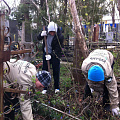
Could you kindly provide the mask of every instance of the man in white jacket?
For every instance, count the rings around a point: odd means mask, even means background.
[[[117,88],[117,82],[114,75],[113,68],[114,62],[114,58],[111,52],[110,52],[106,50],[101,49],[97,49],[93,51],[92,51],[87,58],[83,61],[81,69],[82,69],[84,75],[85,75],[87,83],[85,90],[85,99],[88,96],[92,96],[93,91],[98,92],[98,93],[103,95],[103,107],[105,108],[109,107],[106,105],[110,105],[111,106],[111,110],[114,116],[119,114],[119,96]]]
[[[5,79],[8,83],[12,83],[14,82],[19,84],[19,86],[22,86],[22,90],[26,91],[31,88],[29,87],[34,87],[38,89],[43,88],[41,87],[46,87],[50,84],[51,80],[51,76],[49,72],[45,71],[41,71],[37,72],[36,67],[32,64],[26,61],[20,60],[10,59],[10,61],[5,62],[3,67],[4,71],[4,81]],[[20,108],[22,113],[23,120],[33,120],[33,117],[31,103],[30,98],[26,99],[25,98],[25,94],[20,94],[19,100],[20,104]]]

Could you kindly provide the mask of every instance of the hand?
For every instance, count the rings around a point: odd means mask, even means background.
[[[90,88],[91,93],[95,92],[94,91],[94,89]]]
[[[41,36],[47,36],[47,31],[42,31]]]
[[[112,111],[113,117],[115,115],[119,115],[120,114],[119,109],[119,107],[112,109]]]
[[[50,60],[51,59],[51,55],[45,55],[46,59],[46,60]]]

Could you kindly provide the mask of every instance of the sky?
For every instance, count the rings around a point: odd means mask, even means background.
[[[4,1],[6,1],[10,8],[12,9],[12,7],[14,7],[18,6],[21,0],[5,0]],[[119,13],[117,9],[115,11],[115,19],[119,19]],[[103,17],[103,20],[110,19],[112,19],[112,17],[108,15],[107,15]],[[4,4],[3,0],[0,0],[0,6],[6,5]],[[106,0],[106,2],[110,2],[110,0]]]
[[[4,0],[9,6],[10,8],[15,7],[18,5],[19,5],[20,1],[21,0]],[[2,0],[0,0],[0,1],[0,3],[3,7],[4,3]]]

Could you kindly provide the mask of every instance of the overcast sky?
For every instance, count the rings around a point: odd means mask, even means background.
[[[3,0],[11,7],[9,8],[14,7],[18,5],[19,5],[20,1],[21,0]],[[0,1],[1,1],[3,2],[0,2],[3,6],[4,4],[4,2],[1,0]]]
[[[8,2],[7,3],[10,7],[10,8],[18,6],[20,2],[20,0],[4,0],[4,1]],[[115,13],[115,18],[118,19],[119,17],[119,13],[117,9],[117,7]],[[0,6],[3,6],[4,4],[3,0],[2,0],[0,0]],[[104,16],[103,19],[112,19],[110,15],[109,17],[111,18],[108,18],[108,16]],[[110,0],[106,0],[106,2],[110,2]]]

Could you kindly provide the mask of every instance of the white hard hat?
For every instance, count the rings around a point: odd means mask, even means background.
[[[52,22],[49,23],[48,28],[48,32],[53,31],[57,32],[57,24],[52,21]]]

